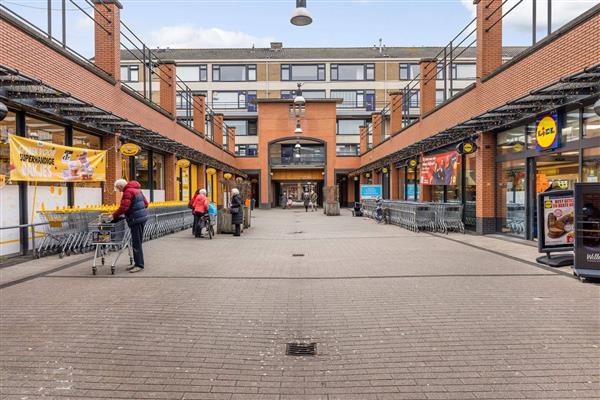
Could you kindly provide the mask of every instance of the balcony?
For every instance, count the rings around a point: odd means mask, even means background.
[[[272,168],[291,169],[299,169],[322,168],[325,166],[326,160],[326,156],[321,154],[317,155],[302,155],[284,157],[270,157],[270,163]]]

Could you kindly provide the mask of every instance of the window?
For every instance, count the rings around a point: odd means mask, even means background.
[[[257,156],[258,150],[258,145],[254,144],[240,144],[235,146],[235,153],[237,156],[246,157],[244,156],[252,157]]]
[[[16,114],[12,112],[8,112],[8,113],[4,120],[0,121],[0,174],[8,177],[10,174],[10,148],[8,140],[8,135],[11,134],[16,135],[17,132],[16,127]],[[18,217],[15,224],[18,224]]]
[[[413,64],[401,63],[400,66],[400,80],[411,80],[418,76],[420,72],[420,66],[417,64]]]
[[[326,98],[326,94],[325,90],[302,90],[302,96],[306,99],[322,99]],[[293,99],[295,96],[295,91],[293,90],[282,90],[281,93],[281,98],[284,99]]]
[[[331,80],[352,81],[375,80],[375,64],[331,64]]]
[[[438,62],[437,67],[437,77],[436,79],[440,80],[444,80],[445,78],[445,69],[444,64],[439,64]]]
[[[256,81],[256,64],[250,64],[248,65],[213,65],[213,81],[231,82],[244,81]]]
[[[153,170],[153,190],[165,190],[164,183],[164,156],[155,152],[153,154],[153,162],[152,166]]]
[[[149,169],[148,171],[149,163],[149,152],[143,148],[135,157],[135,175],[134,179],[140,183],[142,189],[150,189],[149,182]]]
[[[73,129],[73,147],[85,148],[93,150],[101,150],[101,138],[97,136],[88,134]]]
[[[437,89],[439,90],[436,90],[436,106],[442,104],[444,101],[444,92],[443,88],[442,90]]]
[[[456,79],[459,80],[463,79],[467,80],[476,78],[476,64],[452,64],[452,79]]]
[[[249,106],[248,97],[252,96],[256,97],[256,91],[213,91],[213,95],[212,104],[213,108],[226,109],[244,109]]]
[[[343,156],[356,156],[359,154],[358,149],[358,145],[356,144],[337,144],[336,147],[336,155]]]
[[[236,128],[236,136],[257,136],[257,120],[226,120],[225,122],[227,126]]]
[[[519,127],[504,132],[498,133],[496,138],[497,144],[497,154],[503,154],[516,153],[524,151],[525,147],[525,131],[524,127]]]
[[[137,65],[129,65],[127,66],[121,66],[121,80],[124,81],[131,82],[135,82],[139,81],[139,66]]]
[[[497,229],[499,232],[525,237],[525,223],[526,219],[525,208],[526,179],[524,159],[517,161],[508,161],[497,164],[497,182],[498,186],[497,193],[497,208],[498,212],[497,219],[498,224]]]
[[[407,102],[408,102],[410,108],[418,108],[420,104],[419,97],[419,90],[417,89],[411,89],[406,99],[403,98],[404,104],[405,107]]]
[[[592,106],[589,106],[583,109],[583,138],[600,137],[600,117],[593,110]]]
[[[580,124],[580,114],[579,109],[575,109],[567,112],[563,120],[562,132],[562,136],[561,138],[563,143],[572,141],[579,140],[580,136],[581,129]]]
[[[339,98],[343,100],[342,104],[338,104],[338,108],[365,108],[368,110],[374,110],[374,104],[375,90],[331,90],[331,98]]]
[[[593,148],[587,148],[583,150],[582,182],[595,183],[600,182],[600,147],[595,147]]]
[[[190,100],[193,100],[193,96],[196,95],[202,95],[206,96],[206,91],[193,91],[190,93],[186,93],[186,91],[177,91],[176,94],[176,108],[179,110],[185,110],[188,106]]]
[[[337,135],[360,135],[360,126],[366,126],[366,120],[337,120]]]
[[[178,65],[176,71],[177,76],[183,81],[190,82],[207,81],[207,67],[206,63],[201,65]]]
[[[306,65],[300,64],[296,65],[290,64],[283,64],[281,67],[281,80],[284,81],[294,80],[295,81],[321,81],[325,80],[325,64],[320,64]]]
[[[65,129],[64,127],[30,117],[26,117],[26,137],[36,140],[51,143],[62,145],[65,145]]]

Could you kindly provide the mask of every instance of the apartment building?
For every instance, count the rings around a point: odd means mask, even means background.
[[[273,42],[269,48],[225,49],[158,49],[153,52],[163,60],[174,61],[177,65],[177,79],[187,85],[194,94],[205,94],[206,104],[216,112],[223,113],[226,126],[236,127],[235,154],[242,157],[254,157],[258,155],[259,131],[256,99],[292,99],[298,83],[302,83],[302,94],[307,99],[342,99],[337,105],[337,124],[336,153],[340,156],[356,156],[361,153],[359,127],[370,124],[373,113],[384,111],[384,136],[391,135],[389,118],[385,118],[389,93],[405,88],[419,73],[419,60],[438,56],[443,49],[436,47],[409,47],[287,48],[281,42]],[[453,96],[473,83],[476,75],[476,59],[475,48],[457,49],[455,53],[460,54],[451,65],[438,66],[436,100],[438,104]],[[139,53],[122,50],[121,58],[121,76],[126,85],[137,91],[147,91],[154,99],[159,99],[160,81],[156,75],[151,81],[145,80],[145,70]],[[177,113],[180,120],[191,121],[192,117],[187,106],[188,98],[179,87],[177,93]],[[404,108],[415,118],[419,115],[419,90],[417,85]],[[504,47],[503,58],[507,61],[524,49],[519,47]],[[369,136],[368,147],[373,142]]]

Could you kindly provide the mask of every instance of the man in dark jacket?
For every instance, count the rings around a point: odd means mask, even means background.
[[[119,209],[113,213],[113,220],[124,214],[131,233],[131,238],[134,260],[134,266],[127,268],[130,273],[140,272],[144,270],[144,260],[142,246],[144,227],[148,219],[147,210],[148,202],[141,190],[141,185],[136,181],[127,181],[123,179],[118,179],[114,185],[115,189],[123,193]]]

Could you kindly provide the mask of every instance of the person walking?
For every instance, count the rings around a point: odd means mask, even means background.
[[[303,197],[303,202],[305,209],[306,212],[308,212],[308,209],[310,205],[310,195],[308,192],[304,192]]]
[[[232,188],[232,196],[231,200],[230,213],[232,217],[232,223],[235,227],[235,231],[234,236],[240,236],[241,230],[241,225],[243,221],[243,216],[242,201],[239,192],[238,188]]]
[[[202,232],[204,220],[204,217],[208,210],[209,204],[208,200],[206,195],[207,193],[205,189],[200,189],[197,194],[192,200],[192,206],[194,217],[194,222],[193,229],[195,238],[202,237]]]
[[[311,211],[313,212],[317,210],[317,208],[318,196],[316,192],[312,191],[311,191],[310,195],[310,199]]]
[[[126,269],[131,273],[143,271],[145,266],[142,245],[145,224],[148,220],[148,216],[147,212],[148,202],[142,192],[140,183],[136,181],[130,181],[128,182],[124,179],[118,179],[114,184],[114,189],[123,193],[119,208],[112,215],[113,220],[118,219],[121,215],[125,215],[127,223],[131,232],[131,243],[133,251],[134,265]]]

